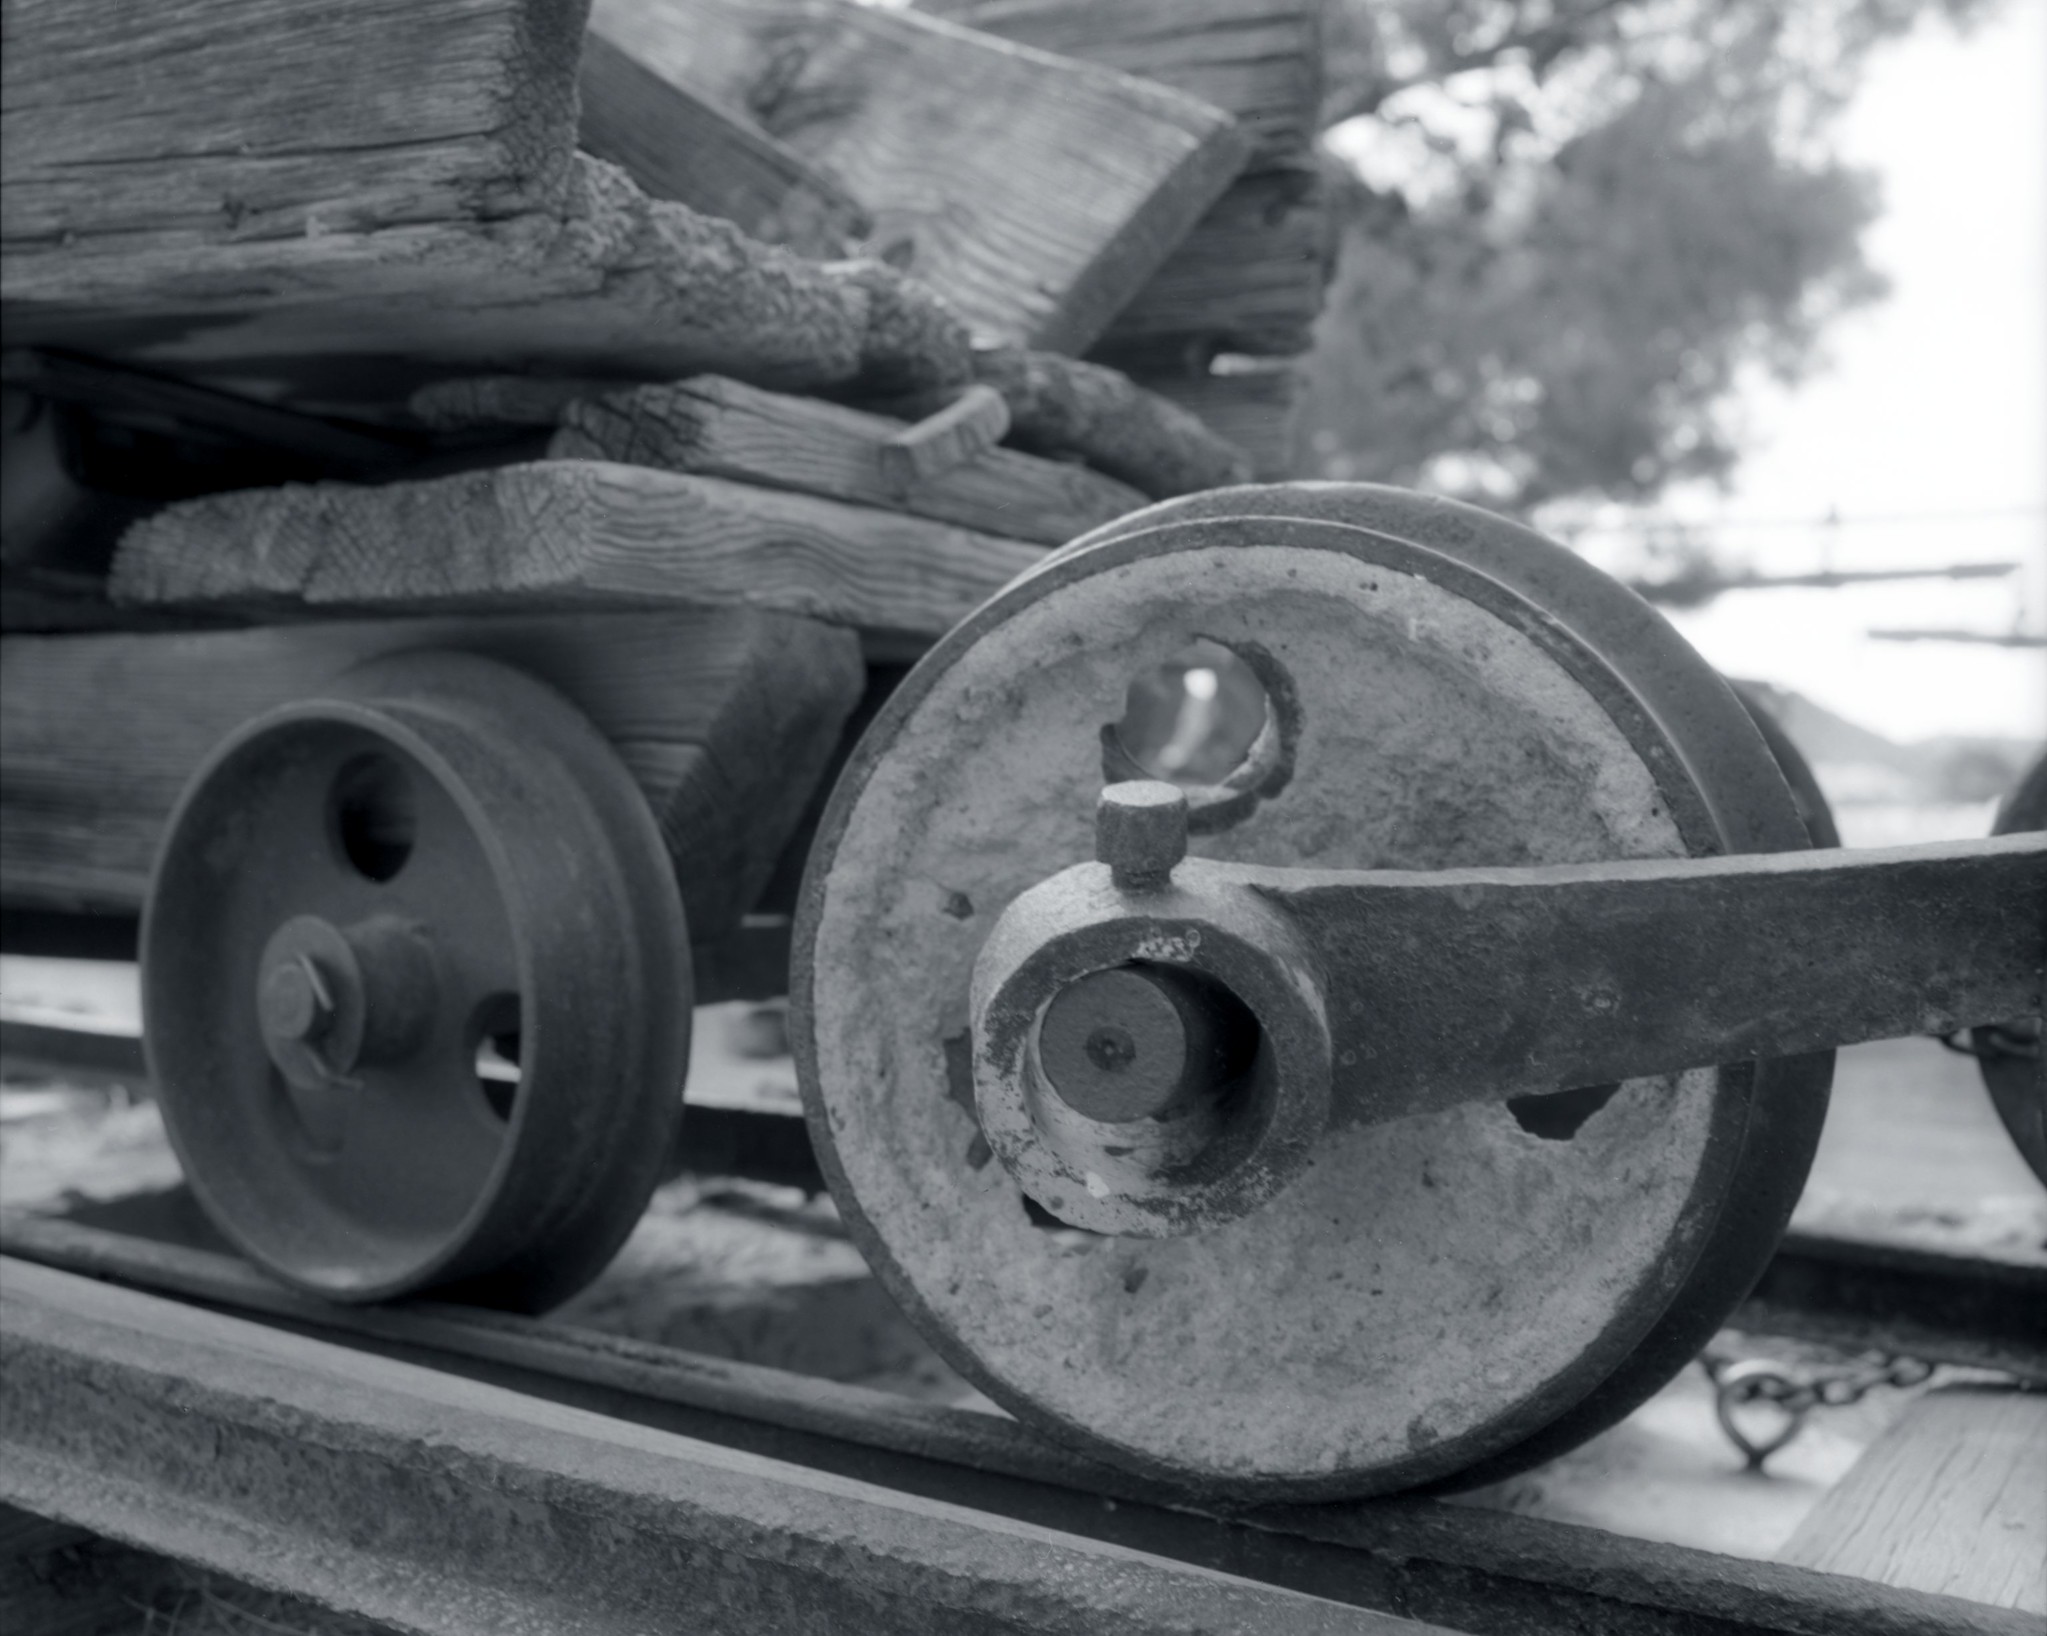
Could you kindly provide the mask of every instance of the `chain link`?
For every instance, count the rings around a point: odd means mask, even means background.
[[[1738,1360],[1709,1350],[1698,1359],[1715,1389],[1715,1413],[1724,1431],[1744,1456],[1749,1470],[1761,1471],[1767,1458],[1796,1438],[1810,1412],[1817,1407],[1840,1408],[1855,1404],[1877,1387],[1910,1388],[1930,1379],[1935,1366],[1919,1358],[1872,1353],[1855,1363],[1830,1370],[1800,1369],[1759,1359]],[[1766,1402],[1778,1408],[1785,1418],[1774,1433],[1759,1434],[1736,1419],[1736,1409],[1755,1402]]]

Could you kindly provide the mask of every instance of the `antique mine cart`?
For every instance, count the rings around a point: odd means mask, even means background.
[[[1320,298],[1313,6],[951,2],[939,17],[811,0],[440,0],[316,7],[222,0],[141,16],[86,0],[26,0],[9,10],[4,285],[8,334],[0,890],[10,947],[140,950],[148,1069],[193,1193],[295,1316],[406,1297],[538,1313],[596,1277],[633,1228],[676,1148],[695,1003],[786,994],[815,1159],[867,1263],[950,1363],[1024,1424],[1078,1450],[1052,1481],[1203,1506],[1344,1500],[1519,1472],[1615,1424],[1696,1356],[1770,1263],[1812,1159],[1839,1043],[1975,1029],[2006,1122],[2044,1172],[2038,1035],[2047,893],[2041,774],[1984,842],[1861,854],[1813,850],[1810,778],[1657,614],[1564,550],[1482,510],[1375,487],[1277,483],[1289,373]],[[59,1472],[86,1344],[47,1313],[24,1323],[18,1471]],[[138,1538],[130,1513],[20,1478],[13,1499]],[[2038,1313],[2010,1315],[2002,1358],[2039,1359]],[[62,1259],[18,1220],[9,1247]]]

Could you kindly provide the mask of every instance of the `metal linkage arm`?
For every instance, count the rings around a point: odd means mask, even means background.
[[[1497,1102],[1912,1033],[1940,1032],[2039,1013],[2047,954],[2047,833],[1909,848],[1426,872],[1281,869],[1188,858],[1186,797],[1168,785],[1134,781],[1104,791],[1097,821],[1097,859],[1052,875],[1010,903],[977,957],[972,989],[976,1110],[989,1147],[1034,1198],[1058,1199],[1061,1219],[1090,1230],[1158,1236],[1190,1231],[1252,1211],[1307,1165],[1327,1130],[1486,1101]]]
[[[1678,1069],[1795,1054],[1858,1041],[1955,1029],[2040,1012],[2047,950],[2047,835],[1849,853],[1837,851],[1434,873],[1281,871],[1186,862],[1184,885],[1241,883],[1285,908],[1317,955],[1325,977],[1334,1059],[1335,1119],[1379,1118],[1464,1101],[1589,1086]]]

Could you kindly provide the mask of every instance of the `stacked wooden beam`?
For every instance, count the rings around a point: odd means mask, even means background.
[[[748,745],[806,791],[861,686],[850,633],[892,657],[922,647],[1049,548],[1148,501],[1250,476],[1232,429],[1270,471],[1283,415],[1220,390],[1208,357],[1294,350],[1320,296],[1308,143],[1316,54],[1312,8],[1270,0],[987,5],[940,17],[837,0],[202,0],[136,14],[112,0],[11,0],[0,88],[0,296],[10,352],[0,613],[10,631],[294,621],[275,633],[9,638],[0,895],[75,908],[132,907],[167,796],[210,738],[271,696],[205,677],[252,666],[288,692],[383,644],[386,619],[465,648],[507,640],[557,671],[619,619],[667,620],[706,656],[684,686],[659,662],[642,679],[652,740],[627,754],[658,816],[697,834],[708,865],[685,883],[692,916],[729,924],[803,804],[732,779],[717,744]],[[149,785],[114,789],[137,744],[156,746]],[[614,677],[582,704],[604,726],[629,687]],[[615,657],[659,648],[640,626],[621,626]],[[95,714],[128,711],[127,726],[92,749]],[[194,693],[220,706],[161,720]],[[779,814],[739,837],[748,806]],[[1202,353],[1191,374],[1157,361]]]
[[[1325,187],[1315,148],[1323,83],[1322,0],[915,0],[921,8],[1011,40],[1143,76],[1230,111],[1251,140],[1250,156],[1238,177],[1105,332],[1093,354],[1203,418],[1213,429],[1249,450],[1261,477],[1292,475],[1291,428],[1301,382],[1292,362],[1309,349],[1330,269],[1331,231]]]

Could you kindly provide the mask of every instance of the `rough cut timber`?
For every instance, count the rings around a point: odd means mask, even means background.
[[[385,654],[432,647],[474,653],[515,664],[562,692],[608,738],[647,797],[672,854],[695,941],[721,936],[751,907],[822,774],[864,683],[856,640],[848,633],[770,612],[675,610],[657,614],[592,614],[555,618],[387,620],[183,634],[11,637],[0,649],[0,894],[8,904],[132,914],[140,909],[162,826],[186,780],[225,733],[259,712],[311,693],[355,665]]]
[[[1238,173],[1250,145],[1228,115],[1192,97],[1106,69],[1051,56],[923,16],[835,0],[597,0],[593,14],[599,30],[649,68],[754,117],[766,131],[834,177],[875,214],[874,249],[950,301],[982,339],[1076,353],[1092,343]]]
[[[1204,336],[1215,350],[1280,356],[1305,350],[1323,295],[1328,228],[1326,196],[1314,154],[1323,85],[1323,0],[918,0],[921,8],[1017,42],[1122,70],[1200,97],[1235,116],[1254,144],[1244,171],[1102,338],[1110,350],[1160,335]]]
[[[561,611],[585,607],[742,606],[796,613],[877,633],[934,638],[1043,554],[1041,548],[917,517],[726,481],[598,461],[566,460],[528,463],[376,487],[298,485],[209,496],[170,507],[132,528],[116,553],[109,590],[117,603],[259,610],[357,608],[382,612]]]
[[[1244,450],[1213,433],[1197,415],[1141,388],[1116,370],[1048,353],[999,348],[975,352],[976,377],[1000,392],[1010,406],[1010,441],[1020,448],[1051,454],[1074,454],[1156,500],[1244,481],[1252,469]],[[897,399],[886,407],[913,420],[943,407],[947,394],[927,394]]]
[[[1321,171],[1311,163],[1240,178],[1122,313],[1091,355],[1098,361],[1129,367],[1123,362],[1133,350],[1165,341],[1196,340],[1213,351],[1272,357],[1289,356],[1309,350],[1323,302],[1330,264],[1330,219]]]
[[[1295,429],[1304,383],[1297,367],[1282,360],[1256,360],[1256,366],[1218,374],[1201,367],[1172,371],[1161,369],[1144,373],[1149,390],[1191,414],[1212,431],[1246,452],[1257,477],[1268,480],[1282,479],[1295,473]]]
[[[1249,173],[1295,162],[1313,147],[1318,133],[1324,0],[916,0],[917,9],[1033,48],[1102,65],[1179,90],[1233,114],[1252,142],[1245,167]]]
[[[649,197],[676,201],[701,213],[732,221],[750,236],[821,260],[845,257],[872,230],[872,218],[857,201],[790,150],[732,111],[715,105],[647,68],[595,28],[585,37],[580,74],[580,144],[587,153],[620,166]]]
[[[752,1636],[761,1632],[889,1632],[901,1636],[1184,1636],[1193,1631],[1288,1636],[1441,1636],[1441,1629],[1088,1537],[644,1426],[9,1259],[0,1270],[0,1350],[10,1410],[0,1425],[0,1499],[245,1580],[282,1587],[336,1612],[426,1636],[541,1631],[576,1636],[678,1628],[699,1636]]]
[[[576,79],[584,17],[579,0],[382,0],[335,7],[298,0],[213,0],[138,10],[106,0],[23,0],[9,7],[0,100],[0,299],[11,345],[53,344],[320,404],[376,403],[457,368],[579,370],[622,378],[671,378],[705,368],[807,391],[883,374],[937,386],[965,381],[966,330],[923,291],[866,267],[823,267],[668,201],[651,201],[614,168],[575,153]]]
[[[771,393],[718,377],[704,376],[676,383],[607,390],[583,382],[543,383],[520,377],[460,380],[429,388],[413,401],[414,412],[433,425],[559,425],[548,452],[555,458],[604,460],[788,489],[857,504],[901,510],[989,534],[1056,546],[1146,504],[1145,494],[1084,467],[997,447],[941,473],[900,487],[890,481],[883,462],[893,440],[908,429],[901,421],[816,400]]]

